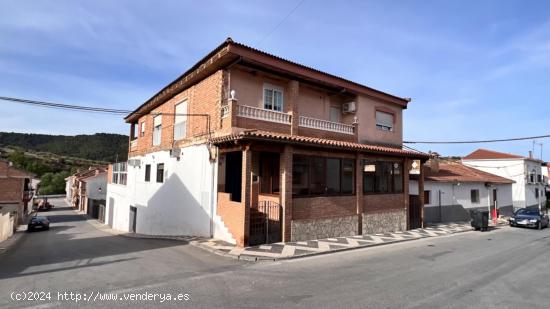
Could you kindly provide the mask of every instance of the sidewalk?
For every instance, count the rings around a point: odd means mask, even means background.
[[[330,238],[315,240],[268,244],[264,245],[242,248],[240,248],[226,242],[218,240],[206,240],[193,242],[195,245],[220,255],[251,261],[288,259],[329,253],[360,248],[371,247],[425,238],[444,236],[473,230],[469,222],[459,222],[461,223],[439,224],[424,228],[400,232],[368,235],[359,235],[355,236]]]

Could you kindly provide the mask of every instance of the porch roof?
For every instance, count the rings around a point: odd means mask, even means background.
[[[366,144],[311,137],[293,135],[257,130],[245,130],[245,131],[212,138],[211,141],[214,144],[222,144],[228,142],[241,140],[260,141],[265,141],[316,147],[330,148],[380,154],[395,156],[415,158],[416,159],[428,159],[430,155],[414,151],[405,150],[393,147]]]

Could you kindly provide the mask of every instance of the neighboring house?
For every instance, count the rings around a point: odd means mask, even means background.
[[[513,205],[513,209],[523,208],[527,207],[532,208],[540,208],[545,207],[546,201],[546,181],[543,174],[542,167],[547,165],[543,161],[533,158],[531,153],[529,157],[524,157],[519,155],[504,153],[483,149],[479,149],[464,157],[462,161],[465,165],[479,169],[492,174],[514,180],[512,187]]]
[[[128,162],[110,166],[109,173],[107,223],[116,229],[146,234],[210,236],[243,246],[267,242],[298,240],[403,230],[421,226],[422,195],[414,202],[415,211],[409,211],[409,170],[414,161],[426,161],[428,155],[402,149],[403,113],[410,100],[402,98],[268,54],[228,39],[182,75],[140,106],[124,119],[131,125]]]
[[[4,240],[12,235],[18,225],[23,224],[26,220],[28,214],[32,211],[31,202],[34,195],[31,185],[31,180],[33,175],[24,171],[14,168],[10,162],[0,159],[0,241]]]
[[[488,210],[492,219],[495,214],[509,214],[512,208],[512,180],[482,171],[462,164],[458,161],[451,161],[434,158],[429,160],[425,165],[424,182],[424,216],[425,222],[447,222],[468,221],[472,210],[479,209]],[[416,180],[410,180],[410,194],[418,194]]]
[[[103,222],[104,221],[106,193],[107,189],[107,169],[104,167],[90,167],[88,170],[80,171],[66,178],[66,189],[67,199],[72,207],[74,207],[86,213],[91,217]]]

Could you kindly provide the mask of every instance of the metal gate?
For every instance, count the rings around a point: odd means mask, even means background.
[[[257,206],[250,209],[250,222],[249,245],[256,245],[268,243],[280,242],[282,239],[281,234],[282,230],[281,226],[282,208],[279,204],[272,201],[260,201]]]

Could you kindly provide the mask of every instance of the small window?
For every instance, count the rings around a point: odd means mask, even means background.
[[[480,201],[479,194],[479,190],[477,189],[473,189],[475,190],[471,190],[471,203],[479,203]]]
[[[537,198],[538,200],[539,196],[539,189],[537,188],[535,188],[535,198]]]
[[[176,114],[174,119],[174,140],[178,140],[182,139],[186,137],[187,117],[186,113],[188,108],[187,100],[185,100],[175,106],[175,114]]]
[[[532,172],[529,176],[529,181],[530,183],[534,183],[535,181],[535,174],[533,173]]]
[[[394,118],[394,114],[378,111],[376,111],[376,126],[379,130],[386,131],[393,131]]]
[[[330,113],[329,117],[331,122],[335,122],[340,123],[341,121],[341,113],[342,115],[341,108],[338,106],[331,106],[330,109]]]
[[[541,174],[537,174],[537,181],[538,183],[542,183],[542,175]]]
[[[164,180],[164,164],[160,163],[162,164],[157,164],[157,172],[156,179],[157,183],[162,183]]]
[[[264,87],[264,109],[267,109],[282,112],[283,110],[283,92],[282,88],[276,87],[271,85],[265,84]]]
[[[159,115],[154,117],[153,137],[153,146],[157,146],[161,144],[162,124],[162,115]]]
[[[431,192],[430,190],[426,190],[425,192],[424,190],[424,204],[429,204],[427,205],[431,204]]]
[[[150,181],[151,170],[151,166],[152,165],[149,164],[145,165],[145,181],[148,182]]]
[[[144,120],[142,123],[141,121],[140,130],[140,137],[144,137],[145,136],[146,124]]]

